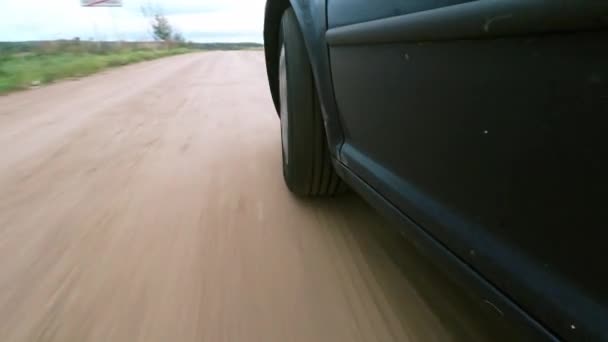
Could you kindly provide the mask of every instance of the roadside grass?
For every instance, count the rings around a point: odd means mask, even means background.
[[[147,60],[191,52],[196,50],[183,47],[174,48],[131,50],[106,51],[102,53],[78,52],[57,52],[48,54],[35,52],[0,54],[0,93],[21,89],[25,89],[33,85],[45,84],[64,78],[85,76],[110,67],[125,65]]]

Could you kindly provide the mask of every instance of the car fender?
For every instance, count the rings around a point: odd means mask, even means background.
[[[264,30],[264,37],[267,71],[271,93],[276,111],[280,114],[280,107],[278,89],[279,28],[283,12],[291,6],[294,10],[302,32],[309,57],[325,125],[330,153],[335,158],[343,141],[342,129],[339,120],[337,107],[332,84],[328,48],[325,37],[327,29],[327,21],[326,0],[268,0],[266,4]]]

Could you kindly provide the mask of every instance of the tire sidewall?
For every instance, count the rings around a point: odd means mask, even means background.
[[[285,128],[287,132],[287,141],[284,141],[283,130],[281,134],[282,146],[283,173],[287,184],[292,192],[300,194],[307,194],[310,190],[310,183],[306,180],[311,178],[309,172],[311,162],[306,144],[314,140],[308,127],[310,118],[308,112],[312,112],[313,98],[312,73],[306,52],[302,35],[296,21],[293,9],[289,8],[285,12],[281,21],[280,40],[280,48],[284,49],[286,82],[287,109],[283,110],[285,104],[281,103],[281,115],[286,116],[287,124]],[[285,144],[287,144],[287,154],[285,154]]]

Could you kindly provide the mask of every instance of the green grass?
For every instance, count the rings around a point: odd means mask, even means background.
[[[119,66],[193,51],[187,48],[174,48],[168,49],[127,50],[98,53],[75,53],[63,52],[47,54],[41,53],[22,53],[0,54],[0,93],[27,88],[34,84],[43,84],[52,82],[60,79],[88,75],[109,67]]]

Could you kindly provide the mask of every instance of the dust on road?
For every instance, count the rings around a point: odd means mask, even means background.
[[[482,336],[461,309],[456,295],[437,289],[445,279],[431,271],[425,261],[411,252],[408,271],[396,266],[376,236],[388,230],[386,222],[355,196],[316,201],[298,200],[288,193],[281,177],[279,124],[267,90],[262,52],[216,52],[178,56],[117,69],[82,79],[0,97],[0,341],[441,341]]]

